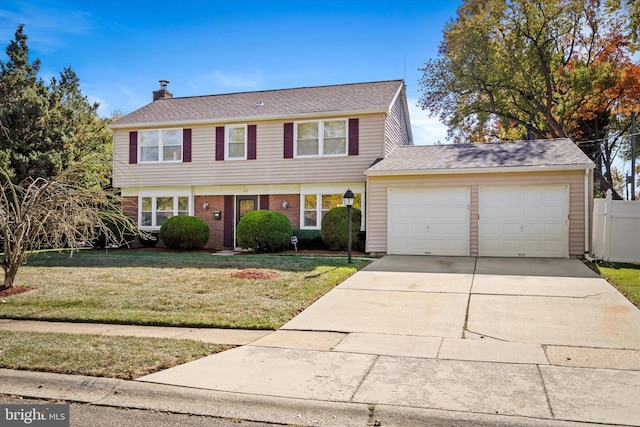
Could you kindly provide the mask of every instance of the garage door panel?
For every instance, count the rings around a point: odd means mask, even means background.
[[[553,211],[556,209],[550,209],[544,206],[535,205],[537,206],[530,206],[525,208],[521,210],[521,218],[525,219],[534,219],[538,221],[542,218],[548,217],[546,216],[549,215],[549,210]]]
[[[488,186],[479,188],[479,242],[479,256],[519,256],[542,257],[568,257],[568,227],[567,220],[569,205],[568,185],[525,185],[523,186]]]
[[[390,189],[388,196],[388,246],[387,250],[389,254],[411,254],[452,255],[469,256],[469,230],[470,226],[469,207],[469,187],[454,187],[452,188],[408,188]]]

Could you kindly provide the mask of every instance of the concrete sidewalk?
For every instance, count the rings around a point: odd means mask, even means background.
[[[0,393],[74,400],[289,424],[350,426],[373,425],[376,421],[385,426],[442,425],[581,425],[588,422],[610,425],[640,425],[640,311],[578,260],[487,259],[430,257],[383,257],[344,282],[276,332],[234,336],[240,347],[131,381],[0,370]],[[35,328],[38,322],[0,321],[0,329]],[[189,328],[167,328],[175,337],[188,338]],[[108,334],[123,334],[127,330],[114,324]]]

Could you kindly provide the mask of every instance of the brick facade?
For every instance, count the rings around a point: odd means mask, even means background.
[[[235,212],[224,212],[224,195],[207,195],[203,196],[194,196],[194,204],[193,209],[194,215],[204,220],[210,228],[210,238],[206,246],[208,248],[222,249],[224,246],[223,240],[224,234],[224,218],[228,215],[235,216]],[[269,195],[269,204],[268,209],[274,211],[282,213],[288,217],[294,230],[300,228],[300,194],[279,194],[277,195]],[[138,197],[134,196],[132,197],[123,197],[122,206],[124,212],[137,220],[138,216]],[[223,214],[220,220],[214,219],[214,211],[219,211]],[[287,208],[283,208],[282,203],[287,200]],[[202,207],[206,202],[207,208]]]

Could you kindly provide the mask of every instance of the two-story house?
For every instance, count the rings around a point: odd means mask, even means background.
[[[114,186],[122,188],[125,211],[137,219],[141,229],[156,230],[172,215],[195,215],[206,220],[211,229],[210,248],[235,247],[235,227],[245,213],[261,208],[285,213],[295,229],[320,229],[323,213],[342,204],[342,194],[349,188],[356,194],[355,206],[364,212],[362,228],[367,230],[366,252],[384,254],[537,257],[561,257],[582,256],[590,251],[591,212],[593,200],[593,162],[569,139],[522,141],[513,143],[413,146],[404,82],[399,80],[179,98],[173,98],[162,80],[153,102],[111,124],[114,140]]]
[[[218,248],[235,247],[235,228],[243,215],[258,208],[283,212],[290,220],[294,229],[320,229],[322,215],[331,208],[341,205],[344,192],[349,188],[356,194],[355,206],[365,212],[366,170],[379,159],[384,158],[398,146],[413,145],[404,82],[400,80],[188,97],[174,97],[167,89],[167,82],[162,80],[160,90],[153,92],[153,102],[125,116],[111,124],[114,148],[113,185],[122,190],[124,211],[136,218],[140,228],[156,231],[170,217],[176,215],[196,215],[208,223],[211,234],[208,246]]]

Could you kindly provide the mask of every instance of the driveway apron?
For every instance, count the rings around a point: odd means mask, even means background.
[[[637,397],[640,393],[640,311],[580,261],[571,259],[528,259],[386,256],[356,273],[275,332],[250,344],[137,379],[141,381],[232,392],[349,403],[519,416],[555,420],[640,425]]]

